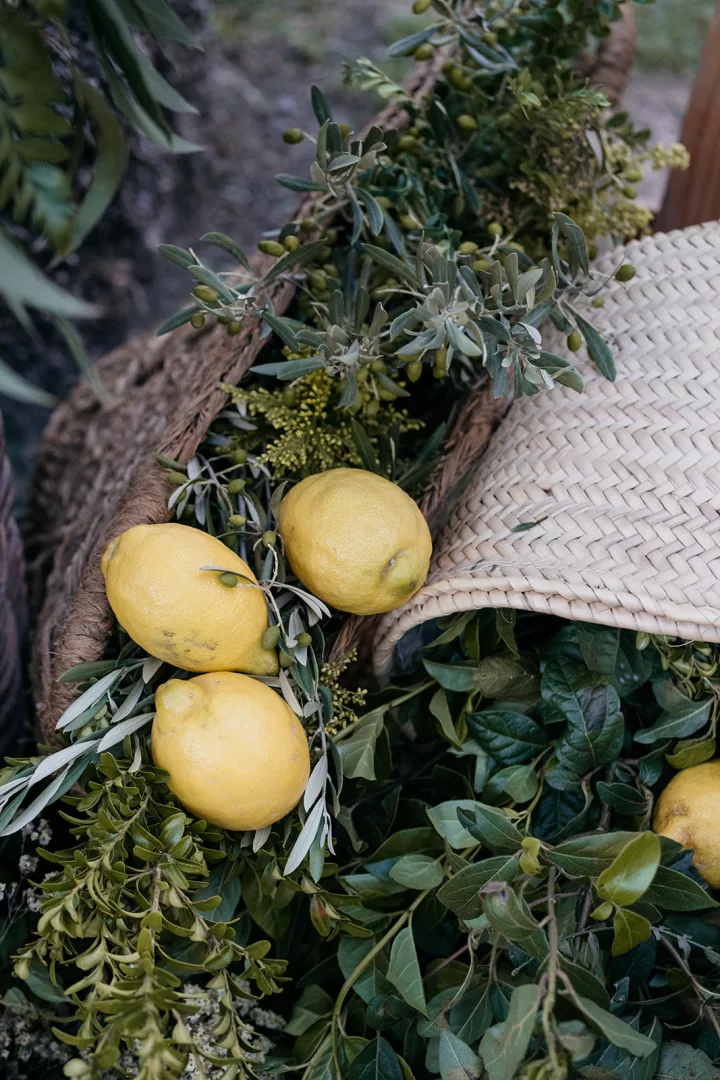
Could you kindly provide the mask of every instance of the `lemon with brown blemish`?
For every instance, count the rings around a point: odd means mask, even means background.
[[[388,611],[408,601],[426,580],[432,548],[431,537],[427,523],[416,503],[397,485],[375,473],[359,469],[339,468],[309,476],[292,488],[282,501],[279,514],[279,528],[290,565],[302,584],[316,596],[341,611],[364,615]]]
[[[279,668],[275,651],[263,648],[263,635],[268,626],[267,602],[249,566],[218,539],[191,527],[170,523],[134,526],[110,542],[102,560],[108,600],[118,620],[130,637],[151,655],[188,671],[237,671],[253,674],[275,674]],[[214,565],[237,576],[235,588],[224,585],[219,572],[202,568]]]
[[[706,881],[714,888],[720,888],[720,758],[679,771],[659,795],[654,811],[653,828],[656,833],[674,840],[686,848],[694,849],[693,865]]]
[[[186,680],[172,679],[158,688],[151,741],[154,764],[170,773],[169,786],[184,807],[198,817],[229,830],[255,830],[279,821],[296,806],[306,787],[310,770],[308,742],[302,725],[280,695],[254,678],[233,672],[213,672]]]

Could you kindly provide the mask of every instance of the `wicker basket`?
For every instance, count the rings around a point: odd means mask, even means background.
[[[114,403],[103,408],[88,385],[82,382],[53,415],[44,436],[31,504],[31,542],[27,545],[32,606],[39,612],[34,640],[32,672],[35,701],[45,737],[51,740],[57,719],[76,693],[73,684],[57,683],[58,676],[71,665],[101,658],[112,622],[100,566],[100,555],[111,538],[134,524],[166,521],[168,516],[165,472],[153,463],[154,451],[184,462],[195,452],[226,399],[219,382],[236,383],[253,363],[262,346],[257,323],[230,339],[220,327],[195,332],[186,327],[163,339],[149,333],[116,350],[101,362],[100,373]],[[434,477],[423,507],[431,520],[439,521],[450,490],[483,450],[494,427],[507,408],[506,403],[493,401],[482,381],[461,412],[443,469]],[[602,82],[610,99],[616,101],[624,85],[634,48],[634,23],[626,16],[584,69],[589,78]],[[406,89],[418,99],[428,92],[444,59],[439,50],[432,64],[418,65]],[[407,114],[391,105],[375,121],[385,129],[403,127]],[[276,313],[281,314],[292,300],[293,286],[279,283],[271,294]],[[336,648],[365,628],[351,619]],[[314,201],[311,195],[299,211],[305,217]]]
[[[21,645],[25,638],[26,620],[23,553],[19,531],[13,516],[13,487],[10,463],[6,455],[2,419],[0,414],[0,751],[9,753],[15,740],[22,729],[25,713],[25,707],[21,692]]]
[[[563,387],[516,403],[501,424],[437,542],[428,583],[408,604],[384,617],[376,631],[373,653],[377,672],[388,670],[394,646],[411,627],[429,619],[481,607],[525,609],[646,632],[714,642],[720,641],[720,308],[720,221],[643,239],[605,256],[596,268],[610,276],[623,254],[638,270],[630,285],[610,284],[605,307],[588,316],[614,344],[619,378],[612,384],[586,365],[586,391],[580,396]],[[550,344],[557,353],[565,350],[562,338]]]

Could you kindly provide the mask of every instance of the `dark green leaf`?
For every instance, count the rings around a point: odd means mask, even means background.
[[[317,120],[320,125],[332,120],[332,116],[330,108],[324,93],[319,87],[313,84],[311,88],[311,104]]]
[[[149,33],[160,40],[176,42],[191,47],[199,48],[189,30],[172,9],[164,0],[132,0],[134,7],[138,10]]]
[[[453,723],[448,704],[446,691],[440,686],[433,696],[429,704],[429,710],[432,716],[436,719],[438,730],[456,750],[462,751],[462,744],[458,737]]]
[[[546,935],[532,915],[524,900],[508,885],[486,894],[483,904],[485,914],[491,927],[510,941],[518,943],[523,950],[541,962],[547,958],[548,950]]]
[[[383,953],[375,957],[353,984],[353,990],[366,1004],[379,994],[391,993],[392,988],[386,977],[387,959]],[[338,964],[344,978],[348,979],[353,973],[355,969],[377,943],[374,939],[358,939],[350,937],[341,937],[338,949]]]
[[[686,699],[677,703],[672,711],[663,713],[658,721],[650,727],[636,732],[634,737],[637,742],[648,744],[658,741],[674,738],[682,738],[692,735],[701,728],[705,726],[709,718],[712,702],[710,698],[699,702]]]
[[[419,282],[414,269],[407,263],[381,248],[374,245],[362,244],[362,251],[370,255],[373,260],[391,271],[391,273],[415,287],[419,287]]]
[[[497,655],[484,657],[477,666],[475,684],[484,697],[534,704],[538,701],[540,684],[538,674],[528,665],[510,656]]]
[[[570,876],[594,876],[606,869],[629,842],[640,834],[619,831],[610,833],[592,833],[563,841],[555,849],[547,852],[551,861]]]
[[[644,1058],[653,1053],[656,1044],[654,1040],[634,1030],[631,1026],[609,1012],[603,1009],[589,999],[578,995],[573,1001],[583,1014],[590,1022],[606,1039],[614,1045],[626,1050],[637,1057]]]
[[[473,837],[481,842],[490,850],[496,852],[516,852],[522,844],[523,835],[510,820],[502,810],[479,803],[475,803],[472,811],[461,808],[458,811],[458,817],[461,823]]]
[[[458,1004],[451,1009],[449,1016],[451,1028],[462,1041],[469,1045],[475,1045],[493,1021],[493,1014],[490,1002],[489,985],[475,987],[464,994]]]
[[[301,996],[294,1005],[292,1015],[284,1030],[289,1034],[296,1037],[303,1035],[314,1024],[320,1019],[332,1013],[333,1001],[328,993],[319,986],[313,985],[303,989]]]
[[[693,1048],[690,1044],[670,1040],[662,1045],[658,1067],[655,1076],[655,1080],[717,1080],[719,1070],[702,1050]]]
[[[398,40],[388,47],[387,53],[389,57],[402,56],[409,56],[416,50],[418,46],[433,37],[439,27],[434,24],[426,28],[413,34]]]
[[[558,212],[555,216],[555,221],[553,227],[553,251],[556,252],[557,235],[561,232],[567,242],[568,258],[573,279],[580,270],[587,276],[589,272],[589,265],[585,239],[582,229],[566,214]]]
[[[490,882],[511,883],[519,873],[519,856],[515,854],[509,857],[504,855],[492,857],[463,868],[441,887],[437,895],[438,900],[453,911],[458,917],[467,920],[475,918],[481,914],[483,909],[480,891]]]
[[[289,252],[278,260],[265,275],[263,279],[263,284],[268,284],[294,267],[301,265],[313,260],[320,250],[325,247],[323,240],[309,242],[301,245],[293,252]]]
[[[86,108],[92,123],[95,136],[96,151],[93,177],[73,220],[69,240],[60,253],[63,257],[78,248],[88,234],[104,214],[118,190],[126,169],[128,158],[128,149],[122,125],[102,93],[89,82],[76,74],[74,84],[77,99]]]
[[[598,781],[596,791],[602,801],[616,808],[618,812],[626,816],[642,814],[646,811],[648,803],[648,797],[631,785],[617,782],[613,783],[607,783],[603,781]]]
[[[61,988],[54,983],[47,968],[35,955],[31,962],[30,971],[25,981],[26,986],[34,995],[42,1000],[55,1004],[67,1005],[69,1000]]]
[[[617,629],[594,624],[576,623],[578,640],[585,662],[590,670],[596,672],[610,676],[614,673],[618,655],[620,642],[620,633]]]
[[[280,381],[293,381],[324,367],[324,361],[319,356],[309,358],[301,358],[297,360],[274,362],[254,365],[253,372],[270,376],[275,375]]]
[[[581,965],[570,960],[561,952],[558,957],[559,967],[570,979],[575,990],[584,997],[590,998],[602,1008],[610,1009],[610,998],[607,990],[603,982]]]
[[[371,232],[376,236],[381,232],[384,222],[384,214],[381,206],[370,192],[360,188],[355,188],[355,194],[364,204]]]
[[[351,1064],[349,1074],[350,1080],[403,1080],[403,1072],[395,1052],[387,1041],[382,1038],[377,1038],[367,1043]]]
[[[600,874],[596,883],[597,892],[602,898],[622,907],[633,904],[641,898],[652,882],[661,860],[661,848],[659,838],[653,832],[644,832],[629,841],[615,858],[609,867]]]
[[[171,316],[160,325],[157,330],[157,336],[161,336],[188,323],[194,314],[202,310],[199,306],[191,306]]]
[[[643,916],[629,909],[617,908],[613,921],[614,934],[612,946],[612,955],[617,956],[628,952],[651,937],[652,931],[651,923]]]
[[[698,883],[684,874],[667,867],[659,866],[652,882],[642,898],[647,902],[670,911],[691,911],[704,910],[718,906],[718,902]]]
[[[288,321],[276,316],[269,311],[265,310],[262,315],[263,320],[268,327],[280,338],[280,340],[292,350],[297,351],[298,345],[292,325]],[[291,361],[291,363],[302,363],[302,360],[298,361]]]
[[[505,764],[518,764],[530,761],[547,745],[547,738],[542,728],[525,714],[507,711],[493,710],[485,710],[481,712],[470,714],[467,719],[469,730],[476,740],[493,758]]]
[[[279,184],[287,189],[302,193],[313,191],[321,191],[325,190],[325,185],[319,184],[305,177],[282,173],[276,175],[276,179]]]
[[[624,733],[624,725],[617,693],[603,676],[591,673],[561,655],[552,657],[543,674],[541,688],[542,697],[552,711],[560,713],[567,722],[567,729],[557,745],[557,756],[560,764],[580,776],[592,768],[615,761],[621,750]]]
[[[337,744],[343,768],[343,773],[347,778],[363,777],[369,780],[375,780],[374,760],[376,743],[384,726],[385,707],[382,707],[363,716],[351,735]]]
[[[365,429],[355,417],[351,417],[350,423],[354,442],[358,450],[364,468],[371,472],[374,472],[382,475],[382,470],[377,458],[375,449]]]
[[[472,690],[474,686],[474,677],[475,669],[473,665],[457,665],[441,664],[423,657],[423,664],[428,674],[446,690],[466,692]]]
[[[610,381],[614,381],[616,377],[616,371],[612,351],[607,343],[592,325],[576,314],[576,321],[586,343],[588,354],[603,376]]]

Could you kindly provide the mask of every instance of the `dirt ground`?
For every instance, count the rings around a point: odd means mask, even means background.
[[[182,306],[187,300],[187,276],[156,253],[157,243],[193,244],[210,228],[226,232],[251,250],[261,234],[291,214],[298,197],[272,181],[279,171],[305,172],[311,155],[310,146],[288,147],[281,133],[290,126],[314,128],[308,89],[313,81],[324,88],[339,118],[360,127],[375,112],[373,98],[344,90],[340,75],[343,63],[363,54],[388,67],[385,52],[388,42],[417,26],[407,0],[265,0],[177,0],[175,7],[194,25],[205,52],[176,52],[174,79],[185,96],[199,106],[199,116],[182,116],[181,133],[206,147],[203,153],[170,159],[146,145],[138,146],[126,184],[111,213],[75,259],[56,276],[60,282],[105,305],[105,318],[81,329],[89,352],[94,358]],[[692,78],[686,66],[682,72],[636,70],[623,103],[640,126],[651,127],[658,142],[677,140]],[[77,376],[72,360],[44,327],[40,345],[27,339],[12,320],[0,316],[0,353],[47,389],[64,396]],[[47,412],[1,401],[21,506]],[[655,210],[661,203],[666,177],[654,173],[642,187],[641,198]],[[391,73],[398,78],[403,74],[396,61]]]

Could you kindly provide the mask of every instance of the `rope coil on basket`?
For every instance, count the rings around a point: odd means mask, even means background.
[[[45,740],[51,741],[57,720],[76,694],[75,685],[56,681],[72,665],[101,658],[112,623],[100,567],[100,555],[112,537],[135,524],[165,522],[169,517],[165,472],[153,460],[154,452],[184,462],[194,454],[226,399],[219,383],[236,383],[253,364],[262,347],[260,324],[253,324],[231,339],[220,326],[197,331],[184,327],[165,339],[146,333],[102,359],[98,368],[112,403],[102,407],[89,386],[83,382],[54,413],[45,432],[31,504],[31,539],[28,546],[31,598],[38,615],[32,666],[35,698]],[[458,418],[442,467],[431,480],[422,508],[434,522],[451,490],[479,456],[507,405],[493,401],[482,378]],[[445,58],[439,49],[430,64],[418,65],[405,89],[418,101],[428,93]],[[281,281],[269,290],[275,312],[282,315],[291,302],[295,287]],[[401,128],[408,118],[402,108],[391,104],[375,121],[384,129]],[[367,624],[350,619],[335,650],[347,648]],[[632,22],[621,21],[615,31],[633,40]],[[302,203],[298,214],[305,217],[315,202],[311,195]],[[597,71],[610,44],[603,41],[594,64]],[[260,271],[269,263],[257,260]]]

